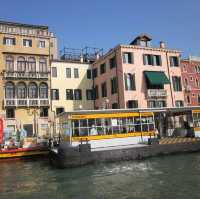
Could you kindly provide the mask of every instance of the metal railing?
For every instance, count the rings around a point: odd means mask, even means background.
[[[167,91],[163,89],[148,89],[147,92],[147,97],[151,97],[149,98],[154,97],[167,97]]]
[[[49,106],[50,104],[50,100],[48,99],[43,99],[39,98],[33,99],[19,99],[15,98],[11,99],[5,98],[4,100],[4,104],[5,108],[7,106],[24,107],[24,106],[27,107],[42,106]]]

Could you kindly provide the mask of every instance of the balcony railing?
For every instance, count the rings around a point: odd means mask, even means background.
[[[4,74],[4,78],[9,79],[7,78],[18,79],[48,79],[49,72],[17,72],[19,71],[11,72],[5,71]]]
[[[162,97],[167,97],[167,91],[163,89],[148,89],[147,92],[147,96],[148,98],[157,97],[157,98]]]
[[[39,99],[41,98],[35,99],[17,99],[15,98],[11,99],[5,98],[4,101],[4,106],[6,107],[10,106],[21,107],[28,107],[43,106],[49,106],[50,104],[50,100],[48,99]]]

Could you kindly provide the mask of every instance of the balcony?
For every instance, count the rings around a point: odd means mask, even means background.
[[[163,89],[148,89],[147,92],[147,97],[150,98],[160,98],[167,97],[167,91]]]
[[[49,72],[20,72],[16,71],[12,72],[6,71],[4,73],[4,78],[7,79],[48,79],[48,76]]]
[[[17,98],[9,99],[5,98],[4,101],[4,107],[14,107],[12,106],[17,107],[34,107],[49,106],[50,104],[50,100],[48,99],[39,99],[41,98],[35,99],[15,99]]]

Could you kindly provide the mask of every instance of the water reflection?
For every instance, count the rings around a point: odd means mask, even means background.
[[[18,199],[29,198],[29,199],[38,198],[58,199],[75,198],[87,199],[90,198],[127,198],[137,198],[142,199],[147,198],[151,198],[155,199],[160,198],[166,198],[187,199],[185,198],[195,199],[200,197],[200,173],[200,153],[191,154],[174,156],[168,156],[150,159],[143,161],[134,161],[106,164],[92,165],[80,168],[60,170],[54,169],[49,166],[48,161],[31,161],[0,162],[0,198]]]

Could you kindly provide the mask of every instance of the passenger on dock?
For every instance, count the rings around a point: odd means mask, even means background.
[[[97,129],[96,129],[94,125],[92,125],[92,127],[90,131],[90,135],[98,135]]]

